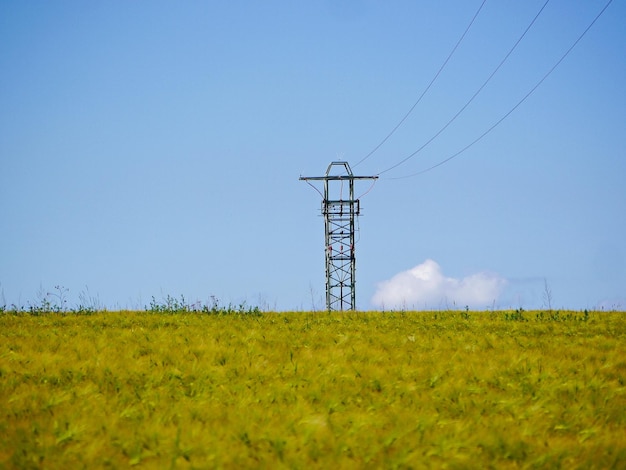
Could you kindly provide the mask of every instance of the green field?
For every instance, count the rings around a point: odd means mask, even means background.
[[[242,313],[218,314],[191,312],[175,314],[125,311],[92,313],[88,315],[8,313],[0,314],[0,468],[264,468],[626,468],[626,312],[492,312]]]

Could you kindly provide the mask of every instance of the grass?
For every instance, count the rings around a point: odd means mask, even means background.
[[[89,315],[2,313],[0,320],[0,467],[9,468],[384,468],[626,468],[626,314],[618,312],[457,312],[265,313],[237,307],[222,316],[200,311],[93,312]]]

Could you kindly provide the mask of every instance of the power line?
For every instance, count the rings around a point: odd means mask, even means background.
[[[404,122],[417,106],[439,76],[461,43],[476,19],[487,0],[483,0],[481,4],[463,33],[435,75],[416,101],[395,127],[393,128],[379,144],[358,162],[353,166],[356,167],[366,160],[380,148],[395,132]]]
[[[451,119],[428,140],[420,147],[402,160],[390,167],[380,172],[379,175],[387,172],[401,165],[419,153],[449,127],[458,117],[473,101],[489,82],[498,71],[517,47],[541,14],[549,2],[551,0],[546,0],[543,5],[527,27],[519,38],[493,71],[471,97]]]
[[[487,135],[519,107],[548,77],[552,73],[577,45],[600,17],[609,6],[613,0],[609,0],[601,10],[587,27],[561,57],[522,99],[517,102],[514,106],[497,121],[473,141],[454,154],[434,165],[425,169],[405,176],[390,178],[388,179],[404,179],[416,176],[432,170],[446,163],[455,158],[467,150]]]

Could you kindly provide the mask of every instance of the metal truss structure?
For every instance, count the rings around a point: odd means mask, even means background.
[[[330,162],[325,176],[313,177],[299,177],[305,181],[324,181],[324,190],[321,211],[325,221],[326,296],[326,305],[328,310],[356,310],[355,276],[356,270],[355,245],[355,219],[360,213],[360,201],[354,197],[354,180],[377,179],[379,176],[354,176],[348,163],[341,161]],[[347,182],[347,188],[343,187]]]

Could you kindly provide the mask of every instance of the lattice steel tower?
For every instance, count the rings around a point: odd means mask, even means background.
[[[299,177],[302,181],[324,181],[324,190],[321,210],[325,220],[326,297],[326,305],[328,310],[356,310],[355,275],[356,264],[355,253],[355,217],[360,214],[360,202],[354,195],[354,180],[375,180],[379,176],[354,176],[348,163],[342,161],[330,162],[325,176],[313,177]],[[347,192],[344,196],[344,183],[348,184]]]

